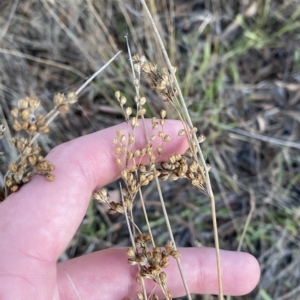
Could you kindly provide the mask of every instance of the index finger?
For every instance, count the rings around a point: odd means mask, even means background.
[[[6,247],[12,244],[12,248],[29,251],[30,255],[48,261],[55,261],[66,247],[76,231],[85,214],[93,190],[98,186],[104,186],[119,177],[120,170],[115,161],[113,139],[116,135],[116,130],[121,129],[125,133],[127,129],[127,123],[106,129],[99,132],[82,137],[54,148],[46,158],[55,166],[55,181],[50,183],[40,176],[35,176],[31,182],[22,187],[20,191],[9,196],[0,206],[0,228],[5,226],[5,230],[0,231],[0,238],[6,240]],[[178,137],[165,144],[164,151],[160,159],[165,160],[171,153],[183,153],[187,148],[186,139]],[[172,137],[177,137],[178,130],[183,127],[179,121],[168,120],[164,126],[164,132]],[[143,134],[144,130],[141,126],[136,129],[136,147],[140,149],[147,144],[146,138]],[[151,131],[151,120],[146,120],[147,131]],[[154,140],[153,145],[158,145],[159,141]]]

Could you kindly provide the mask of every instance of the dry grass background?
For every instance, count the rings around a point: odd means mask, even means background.
[[[300,155],[300,1],[259,0],[169,1],[148,1],[173,63],[178,67],[178,76],[194,123],[207,138],[203,146],[208,161],[212,166],[212,181],[217,203],[217,213],[221,248],[233,250],[240,249],[251,253],[259,259],[262,270],[261,283],[251,295],[233,299],[298,299],[300,292],[300,249],[298,229],[300,222]],[[44,110],[49,111],[54,93],[74,90],[90,75],[100,67],[120,49],[124,52],[106,71],[84,90],[72,111],[53,124],[51,134],[40,139],[45,153],[56,145],[79,136],[122,122],[120,109],[114,99],[115,90],[120,90],[130,99],[135,92],[129,77],[131,73],[124,36],[128,34],[133,54],[138,52],[160,65],[165,65],[160,49],[138,1],[74,0],[52,1],[42,0],[1,0],[0,7],[0,122],[11,124],[10,110],[21,97],[30,96],[40,98]],[[181,182],[163,186],[176,241],[181,246],[210,246],[214,244],[208,198]],[[101,206],[92,202],[82,225],[61,259],[67,259],[114,245],[129,246],[129,241],[124,217],[108,217]],[[162,245],[168,238],[162,217],[157,211],[157,199],[153,187],[147,186],[148,206],[152,218],[153,232]],[[148,108],[148,117],[157,116],[164,105],[151,90],[146,89],[151,102]],[[5,152],[8,159],[16,157],[3,138],[0,150]],[[117,186],[111,184],[112,197],[118,198]],[[137,223],[143,211],[136,206]],[[171,107],[165,107],[171,119],[173,114]],[[15,134],[8,130],[5,137]],[[194,299],[211,299],[199,296]],[[7,165],[4,161],[2,173]]]

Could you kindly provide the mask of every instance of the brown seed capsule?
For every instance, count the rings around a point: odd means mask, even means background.
[[[180,129],[178,132],[178,136],[182,136],[186,134],[184,133],[186,133],[184,129]]]
[[[165,272],[161,272],[159,275],[159,278],[163,285],[164,284],[166,283],[167,276]]]
[[[11,163],[9,166],[9,171],[14,173],[17,172],[17,168],[18,169],[16,164],[15,163]]]
[[[195,133],[199,130],[195,127],[193,127],[190,131],[191,134]]]
[[[60,106],[64,104],[66,100],[66,98],[64,94],[59,93],[55,95],[53,100],[54,104],[56,107]]]
[[[42,126],[39,126],[37,130],[40,134],[46,134],[50,132],[48,131],[50,131],[48,126],[46,125]]]
[[[30,111],[28,110],[23,110],[20,114],[20,120],[21,118],[24,122],[25,121],[29,120],[30,116]]]
[[[31,179],[32,178],[28,175],[29,176],[25,176],[22,178],[22,182],[24,183],[28,183]]]
[[[127,100],[124,96],[121,96],[120,101],[120,105],[123,106],[126,104]]]
[[[18,109],[20,110],[27,109],[29,104],[29,98],[25,98],[18,101]]]
[[[22,130],[22,126],[16,119],[13,124],[13,129],[16,131],[18,131]]]
[[[125,111],[127,117],[128,116],[129,117],[132,113],[132,108],[131,107],[127,107]]]
[[[143,108],[138,110],[138,115],[141,116],[145,115],[147,111],[145,110],[147,109]]]
[[[13,192],[15,192],[19,190],[19,186],[18,185],[14,185],[10,187],[10,190]]]
[[[63,113],[68,111],[69,109],[69,105],[67,104],[61,104],[63,105],[59,105],[58,108],[57,108],[60,113]]]
[[[172,138],[168,135],[165,135],[163,138],[164,143],[165,142],[169,142],[171,139]]]
[[[46,173],[48,174],[45,174],[45,178],[46,180],[51,182],[54,181],[55,178],[53,174],[49,173]]]
[[[158,146],[157,148],[157,152],[160,156],[162,154],[162,150],[163,150],[161,146]]]
[[[131,120],[131,124],[133,128],[134,128],[138,126],[138,122],[136,117],[132,117]]]
[[[13,183],[12,180],[8,179],[8,181],[7,179],[5,183],[7,187],[11,187]]]
[[[41,102],[37,99],[31,98],[29,100],[29,106],[31,110],[31,111],[35,111],[38,107],[40,103]]]
[[[140,100],[140,104],[141,106],[145,105],[145,104],[147,101],[146,97],[142,97]]]
[[[67,103],[71,104],[75,104],[73,103],[77,102],[77,94],[76,96],[75,92],[71,92],[67,94]]]
[[[119,101],[120,99],[120,94],[121,96],[120,91],[116,91],[115,94],[116,99]]]
[[[34,124],[29,124],[27,128],[27,131],[31,134],[36,132],[37,130],[37,126]]]
[[[166,111],[165,110],[161,110],[160,115],[161,113],[161,117],[163,120],[166,116]]]
[[[19,110],[17,108],[13,108],[15,109],[12,109],[10,113],[12,114],[10,115],[14,118],[18,118]]]
[[[37,160],[36,157],[37,156],[32,155],[28,157],[28,159],[29,163],[33,166],[36,165]]]
[[[126,252],[127,254],[130,258],[134,258],[135,256],[135,252],[133,248],[128,248]]]
[[[201,143],[205,141],[206,137],[202,134],[198,137],[198,142]]]

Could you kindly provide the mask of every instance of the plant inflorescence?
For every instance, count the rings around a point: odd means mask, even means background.
[[[129,231],[131,235],[132,247],[127,250],[129,265],[138,265],[139,273],[137,277],[137,281],[143,289],[136,294],[139,299],[159,299],[157,293],[153,292],[147,295],[144,288],[143,279],[150,279],[161,288],[162,293],[166,299],[172,299],[172,295],[167,286],[167,276],[163,269],[168,266],[170,257],[175,258],[183,278],[183,284],[186,285],[180,261],[180,255],[176,247],[160,186],[160,181],[187,179],[194,186],[202,192],[207,194],[206,185],[206,173],[211,166],[203,166],[197,158],[198,149],[197,144],[203,142],[206,138],[201,134],[196,142],[192,136],[197,132],[197,128],[190,128],[183,120],[180,108],[177,104],[177,90],[173,83],[173,79],[167,68],[159,68],[155,64],[148,62],[144,56],[134,55],[132,59],[134,83],[136,94],[134,98],[135,107],[127,106],[128,101],[120,91],[115,92],[115,96],[122,110],[128,126],[127,133],[117,129],[116,135],[112,142],[115,149],[115,161],[120,169],[120,175],[123,181],[121,191],[122,201],[118,203],[114,201],[110,201],[107,189],[102,187],[93,193],[94,199],[100,203],[106,203],[109,208],[108,213],[113,214],[120,213],[126,216]],[[153,117],[151,121],[151,129],[147,128],[144,117],[148,100],[145,96],[141,96],[141,78],[143,74],[149,82],[151,88],[157,91],[161,100],[170,102],[175,108],[184,127],[178,131],[178,138],[184,136],[188,139],[189,149],[184,153],[174,153],[162,162],[156,162],[163,153],[165,144],[172,139],[164,130],[167,114],[166,110],[162,109],[160,113],[160,119]],[[158,247],[152,232],[147,212],[146,205],[147,200],[143,196],[143,188],[147,186],[153,182],[156,184],[160,198],[163,213],[169,230],[170,240],[164,248]],[[137,197],[141,200],[148,232],[144,232],[135,222],[133,210]],[[147,143],[142,149],[136,148],[136,128],[142,126]],[[188,287],[185,286],[189,295]]]
[[[48,181],[54,181],[54,176],[52,173],[55,167],[48,161],[47,161],[41,153],[41,149],[36,142],[37,139],[40,134],[49,134],[49,125],[58,113],[66,113],[69,109],[69,105],[75,103],[77,100],[77,95],[71,92],[66,95],[58,93],[53,100],[54,107],[47,115],[41,115],[38,111],[41,102],[37,99],[28,97],[19,100],[16,107],[11,110],[11,115],[13,119],[13,123],[12,128],[20,135],[17,135],[10,140],[11,146],[15,148],[19,155],[16,161],[10,163],[5,178],[4,186],[2,188],[0,202],[11,193],[18,191],[21,186],[26,183],[29,182],[34,174],[42,175]],[[1,131],[1,137],[3,136],[5,128],[2,124]]]

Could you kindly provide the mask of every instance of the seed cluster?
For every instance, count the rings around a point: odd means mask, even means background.
[[[39,115],[37,112],[41,102],[37,99],[29,97],[24,98],[18,101],[17,107],[11,110],[11,115],[13,119],[13,129],[18,132],[25,134],[26,137],[13,137],[10,142],[11,146],[15,148],[19,154],[18,159],[14,162],[9,164],[8,171],[5,177],[5,181],[6,193],[0,193],[7,196],[10,193],[15,192],[24,184],[30,181],[33,175],[36,174],[44,176],[47,181],[53,181],[55,176],[51,173],[54,169],[54,166],[41,155],[41,148],[37,145],[33,143],[33,139],[42,134],[47,134],[49,131],[49,123],[53,120],[57,113],[64,113],[69,109],[69,105],[77,101],[77,95],[71,92],[66,95],[62,94],[56,94],[53,100],[54,108],[46,115]],[[4,135],[5,126],[1,125],[0,130],[0,137]],[[4,200],[4,195],[0,200],[0,201]]]
[[[164,181],[170,179],[176,181],[176,180],[185,178],[189,180],[193,185],[203,192],[205,192],[205,184],[206,180],[204,174],[205,174],[205,170],[204,166],[200,165],[197,160],[195,160],[193,156],[191,158],[190,150],[183,155],[177,154],[170,156],[168,161],[160,163],[160,168],[157,169],[160,173],[159,178]],[[210,165],[206,165],[208,171],[210,169]]]
[[[175,250],[172,242],[167,243],[164,249],[158,247],[150,248],[146,245],[151,242],[151,236],[148,234],[139,234],[135,239],[135,248],[132,247],[127,250],[128,260],[129,265],[140,265],[140,276],[147,279],[150,279],[157,283],[161,286],[166,299],[172,299],[172,295],[170,291],[168,291],[166,286],[167,274],[162,270],[169,266],[169,257],[178,258],[180,253],[176,250]],[[144,299],[143,295],[139,291],[138,295],[139,299]],[[137,283],[142,282],[138,276]]]
[[[128,263],[139,267],[139,276],[137,280],[143,289],[143,279],[150,279],[160,286],[165,299],[172,299],[172,295],[166,286],[167,275],[163,270],[168,266],[170,256],[178,260],[179,254],[175,246],[170,242],[162,249],[156,246],[151,231],[145,205],[144,211],[149,233],[143,233],[134,221],[133,210],[133,205],[138,193],[144,206],[142,188],[147,186],[154,181],[159,185],[158,181],[187,179],[202,192],[206,193],[206,170],[210,170],[208,165],[206,169],[197,161],[197,144],[205,140],[204,136],[200,135],[197,142],[193,140],[193,135],[197,133],[197,128],[189,128],[185,123],[183,128],[178,132],[178,136],[185,135],[189,143],[189,148],[184,155],[176,154],[169,156],[166,161],[156,163],[157,157],[163,153],[164,144],[170,141],[171,137],[164,132],[165,119],[167,114],[166,110],[161,110],[159,119],[153,117],[151,123],[151,130],[145,129],[144,117],[146,110],[145,105],[148,100],[139,93],[141,73],[150,81],[151,88],[157,91],[163,101],[169,101],[179,113],[174,101],[178,92],[173,86],[173,79],[166,67],[159,71],[156,65],[146,61],[144,56],[135,55],[132,59],[133,65],[137,74],[134,78],[134,84],[136,92],[134,99],[136,105],[134,109],[127,105],[127,98],[117,90],[115,96],[122,110],[128,126],[128,132],[124,133],[121,129],[116,131],[116,136],[113,140],[116,163],[120,169],[120,175],[124,183],[121,190],[122,196],[122,202],[118,203],[109,200],[109,194],[105,188],[98,189],[93,194],[94,199],[100,203],[106,203],[109,208],[108,213],[113,214],[120,213],[126,216],[129,226],[133,226],[138,235],[134,234],[134,245],[127,250]],[[135,133],[137,128],[141,123],[144,127],[147,144],[141,149],[136,149],[136,138]],[[158,296],[152,292],[146,299],[159,300]],[[137,292],[137,298],[145,300],[145,292]],[[154,144],[155,139],[160,142]],[[150,242],[152,247],[147,247]]]
[[[135,70],[139,73],[142,72],[146,77],[149,81],[152,89],[158,91],[160,96],[163,101],[169,101],[173,102],[173,99],[178,93],[177,89],[173,85],[173,79],[170,73],[167,68],[163,68],[159,72],[156,65],[150,62],[147,62],[144,56],[140,56],[137,54],[132,57]],[[174,66],[173,70],[176,71],[176,69]]]
[[[40,133],[45,134],[49,132],[49,129],[47,125],[45,125],[45,121],[46,121],[45,117],[41,116],[36,117],[35,112],[37,108],[38,108],[40,104],[39,100],[30,97],[25,98],[20,100],[19,99],[17,107],[11,110],[11,115],[14,119],[13,128],[14,130],[19,131],[23,130],[30,135],[31,135],[37,132]]]
[[[5,182],[6,186],[11,192],[15,192],[25,183],[29,182],[33,174],[38,174],[43,176],[49,181],[54,181],[54,175],[50,173],[54,170],[54,166],[43,157],[40,153],[41,150],[39,146],[35,145],[35,146],[30,145],[30,139],[22,138],[18,139],[14,138],[11,141],[11,145],[17,149],[20,154],[20,158],[14,163],[9,164],[9,172],[6,178]]]

